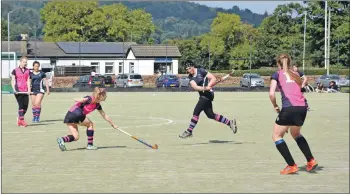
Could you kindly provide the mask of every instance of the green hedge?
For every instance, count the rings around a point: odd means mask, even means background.
[[[4,85],[11,85],[11,78],[2,78],[2,80],[1,84]]]
[[[277,70],[275,69],[269,69],[265,68],[267,69],[252,69],[251,72],[253,73],[257,73],[262,76],[270,76]],[[307,69],[303,72],[307,75],[322,75],[327,73],[327,71],[325,69],[321,68],[317,69]],[[349,69],[331,69],[330,72],[330,74],[349,75]],[[245,73],[249,73],[251,71],[247,70],[236,70],[233,76],[241,76]],[[223,71],[210,71],[213,73],[227,73],[230,71],[226,70],[221,70]]]

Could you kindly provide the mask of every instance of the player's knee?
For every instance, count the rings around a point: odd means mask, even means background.
[[[275,142],[283,137],[281,137],[281,136],[273,134],[272,136],[272,140]]]
[[[295,139],[296,137],[301,136],[301,135],[300,131],[295,131],[291,130],[290,132],[292,137]]]
[[[272,137],[272,138],[274,142],[282,138],[283,138],[283,134],[282,134],[278,131],[274,131]]]
[[[94,123],[92,122],[90,122],[88,128],[90,129],[94,129]]]
[[[214,113],[210,113],[206,115],[208,116],[207,117],[210,119],[215,119],[215,114]]]
[[[79,134],[73,134],[74,138],[75,141],[79,140]]]

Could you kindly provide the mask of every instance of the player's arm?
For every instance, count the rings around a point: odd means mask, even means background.
[[[73,100],[76,102],[84,103],[84,102],[88,101],[88,98],[74,98]]]
[[[307,83],[308,79],[307,80],[307,76],[303,75],[302,78],[303,80],[302,87],[305,87]]]
[[[11,76],[12,80],[11,78],[11,85],[14,93],[16,93],[17,92],[15,88],[15,84],[16,80],[15,81],[16,78],[15,73],[14,75],[14,71]]]
[[[279,108],[276,101],[275,91],[277,86],[277,81],[275,80],[271,80],[269,95],[270,100],[272,104],[276,111],[277,112],[279,112]]]
[[[27,80],[27,84],[28,92],[27,90],[28,94],[31,93],[31,84],[32,80],[30,76],[29,77]]]
[[[199,91],[205,91],[206,88],[201,86],[198,86],[196,82],[193,80],[191,80],[190,83],[191,86],[194,90]]]
[[[216,77],[212,74],[208,72],[207,75],[206,75],[210,82],[208,84],[209,89],[218,83]]]
[[[48,83],[48,79],[46,77],[44,78],[43,78],[45,83],[46,89],[48,96],[50,93],[50,91]]]
[[[108,122],[109,122],[112,127],[117,128],[118,128],[118,126],[114,124],[107,114],[103,111],[105,110],[102,110],[101,105],[98,109],[99,112],[104,119]]]
[[[45,83],[47,95],[48,94],[49,96],[50,92],[49,85],[48,84],[48,80],[45,74],[43,74],[43,79]]]

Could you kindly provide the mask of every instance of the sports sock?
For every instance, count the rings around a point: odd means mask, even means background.
[[[191,118],[191,122],[187,130],[187,132],[188,130],[191,134],[193,130],[197,124],[199,119],[199,116],[193,115],[192,120]]]
[[[75,140],[75,139],[73,135],[68,135],[64,137],[62,137],[65,143],[66,142],[71,142]]]
[[[303,153],[308,162],[309,162],[313,159],[313,155],[312,154],[309,146],[305,138],[301,135],[300,135],[295,138],[295,139],[297,143],[298,146]]]
[[[215,114],[215,120],[222,123],[226,124],[226,125],[230,126],[230,123],[231,121],[223,116],[219,114]]]
[[[87,129],[86,132],[88,139],[88,145],[93,145],[93,140],[94,130],[92,129]]]
[[[275,143],[278,150],[285,160],[289,166],[293,166],[295,163],[293,157],[292,157],[287,145],[283,139],[281,139],[275,142]]]
[[[37,116],[36,115],[36,111],[37,111],[35,106],[33,106],[32,109],[33,117]]]
[[[37,116],[40,117],[41,111],[41,106],[37,106]]]
[[[18,115],[19,117],[18,116],[19,120],[24,120],[24,111],[25,110],[22,109],[18,110]]]

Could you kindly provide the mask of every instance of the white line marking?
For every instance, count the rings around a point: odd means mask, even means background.
[[[123,117],[141,118],[144,119],[146,118],[155,120],[159,120],[168,121],[163,123],[149,124],[132,126],[126,126],[120,127],[121,129],[132,128],[149,127],[157,126],[168,125],[174,122],[173,120],[159,117],[143,117],[127,116],[121,116]],[[51,130],[54,128],[50,128],[49,130],[37,131],[15,131],[17,132],[10,131],[6,132],[2,132],[2,134],[13,134],[30,133],[45,133],[61,131],[65,131],[67,130],[62,130],[65,127],[63,127],[59,129],[61,130]],[[113,129],[112,127],[107,127],[109,128],[104,127],[106,128],[98,128],[98,130],[102,130]],[[112,117],[115,116],[120,116],[122,115],[108,115]]]

